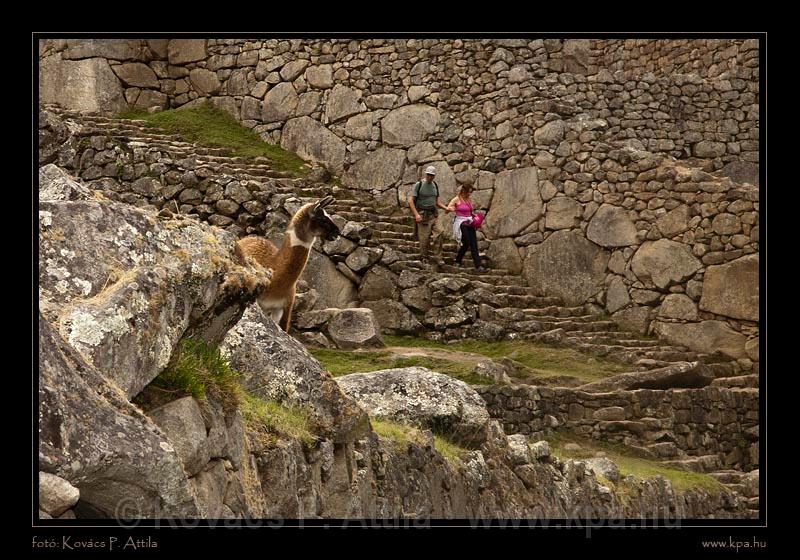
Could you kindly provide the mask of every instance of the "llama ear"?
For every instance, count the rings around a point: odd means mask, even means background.
[[[333,196],[328,195],[319,202],[319,206],[321,207],[325,207],[329,205],[335,201],[333,200],[335,200]]]

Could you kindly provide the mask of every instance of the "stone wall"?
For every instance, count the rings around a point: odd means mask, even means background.
[[[453,194],[458,180],[474,183],[476,203],[491,210],[478,238],[495,265],[519,272],[544,295],[559,295],[572,305],[587,304],[613,315],[619,324],[703,351],[718,348],[734,359],[758,361],[759,143],[758,43],[752,40],[437,40],[433,39],[311,40],[210,40],[44,41],[39,45],[44,77],[69,75],[65,65],[89,61],[116,74],[127,103],[143,108],[188,106],[208,100],[227,110],[266,139],[329,167],[348,186],[362,190],[376,202],[401,208],[422,167],[433,163],[444,199]],[[49,78],[40,80],[40,92],[49,92]],[[57,101],[70,104],[59,91]]]
[[[699,389],[640,390],[592,393],[573,388],[524,386],[489,386],[477,389],[487,403],[491,416],[502,421],[506,433],[520,433],[539,437],[552,430],[566,429],[581,435],[605,441],[618,441],[641,448],[657,457],[669,458],[716,455],[722,465],[748,470],[759,464],[759,392],[757,388],[735,388],[707,387]]]

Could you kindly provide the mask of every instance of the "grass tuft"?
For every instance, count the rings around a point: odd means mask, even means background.
[[[298,439],[307,447],[311,447],[316,443],[317,439],[313,432],[313,423],[306,411],[297,407],[288,407],[274,401],[265,400],[245,392],[241,406],[242,412],[248,427],[264,435],[283,435]]]
[[[274,169],[281,171],[288,171],[296,177],[304,177],[311,169],[299,156],[278,146],[264,142],[258,134],[239,123],[234,117],[227,112],[214,106],[207,102],[201,106],[185,109],[179,108],[151,114],[145,111],[136,109],[117,114],[117,118],[143,120],[149,125],[180,136],[187,141],[211,147],[229,148],[232,156],[249,158],[266,157]]]
[[[209,394],[228,408],[237,406],[241,403],[242,390],[238,382],[239,375],[222,356],[218,348],[201,341],[185,339],[181,340],[168,365],[160,375],[154,379],[134,401],[145,408],[150,408],[182,396],[191,396],[202,401]]]
[[[374,433],[384,438],[391,440],[399,451],[405,451],[411,443],[420,444],[424,442],[423,434],[419,428],[406,424],[396,422],[383,418],[375,418],[371,420]],[[451,441],[443,434],[434,434],[434,448],[450,463],[460,461],[462,456],[470,450]]]

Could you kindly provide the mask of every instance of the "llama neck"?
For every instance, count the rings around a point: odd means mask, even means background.
[[[277,256],[278,260],[285,264],[280,270],[274,270],[275,274],[292,281],[296,281],[302,273],[304,269],[310,254],[310,250],[317,237],[312,238],[311,241],[307,241],[298,236],[293,228],[289,228],[285,233],[283,242],[280,248]]]

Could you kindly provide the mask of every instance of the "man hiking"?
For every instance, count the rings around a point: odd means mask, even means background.
[[[424,264],[431,264],[429,257],[429,247],[433,242],[434,263],[438,265],[444,265],[442,258],[443,229],[438,222],[438,207],[446,212],[450,211],[440,198],[438,186],[434,180],[437,169],[433,166],[428,166],[425,171],[425,180],[416,182],[409,198],[409,205],[415,220],[415,231],[420,244],[421,259]]]

